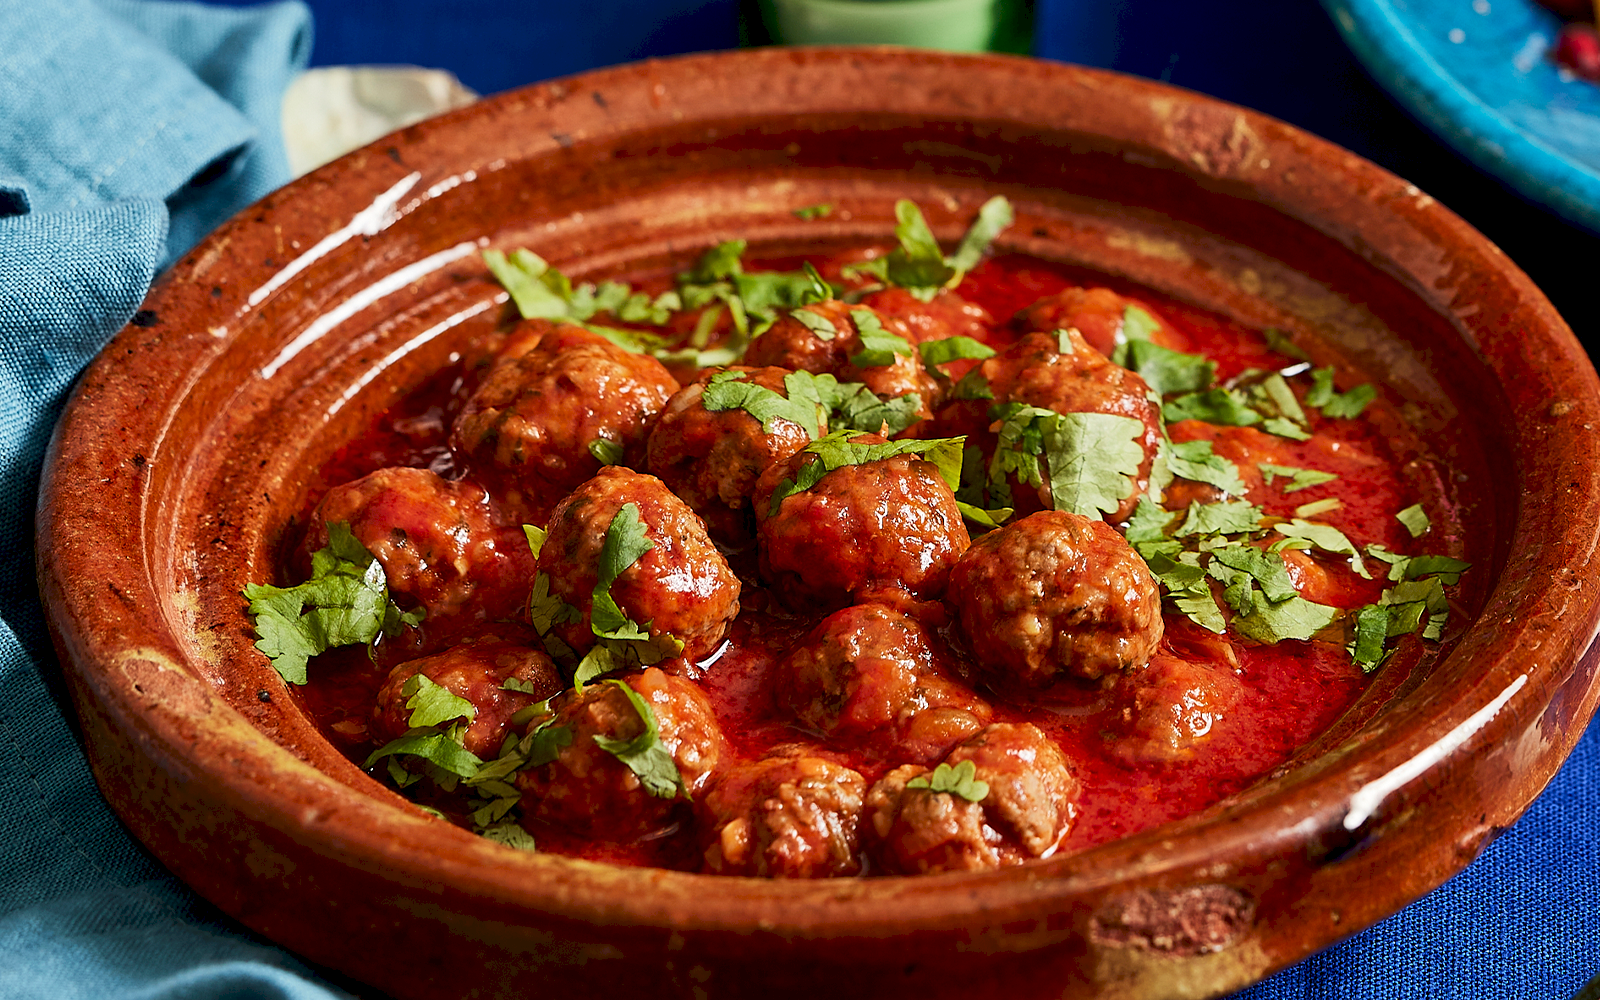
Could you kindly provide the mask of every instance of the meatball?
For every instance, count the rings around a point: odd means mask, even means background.
[[[770,499],[784,479],[793,479],[803,466],[821,457],[805,450],[765,471],[758,482],[755,497],[761,572],[792,603],[822,608],[839,607],[879,587],[899,588],[920,599],[935,599],[943,593],[950,567],[971,542],[951,490],[935,465],[910,453],[838,468],[824,474],[811,488],[787,495],[775,508]],[[855,443],[885,443],[873,434],[853,437]]]
[[[950,291],[942,291],[929,302],[923,302],[906,289],[895,287],[873,293],[863,298],[862,303],[881,315],[898,321],[914,343],[945,339],[955,336],[965,336],[982,341],[987,340],[989,328],[993,325],[993,318],[983,306],[969,301]]]
[[[819,412],[811,428],[777,416],[764,423],[741,408],[708,411],[702,400],[707,381],[717,372],[709,370],[696,382],[681,389],[668,402],[648,440],[648,468],[704,520],[712,536],[736,549],[754,540],[754,519],[749,501],[758,477],[767,467],[789,457],[810,443],[812,431],[827,433],[826,417]],[[784,378],[790,371],[773,367],[754,369],[740,367],[732,370],[744,374],[742,380],[788,398]]]
[[[459,613],[488,621],[512,616],[526,599],[534,561],[518,519],[508,517],[482,487],[468,481],[449,482],[428,470],[402,467],[383,469],[328,491],[312,515],[305,545],[310,552],[327,545],[327,525],[346,522],[354,536],[382,563],[390,592],[417,601],[435,618]]]
[[[402,689],[418,674],[472,704],[475,711],[463,733],[464,748],[483,759],[495,758],[508,732],[513,714],[558,692],[563,685],[553,663],[545,653],[490,634],[463,642],[441,653],[402,663],[392,670],[378,692],[373,714],[372,730],[377,739],[385,742],[402,736],[410,727],[411,709],[405,704],[411,698]],[[519,689],[509,690],[503,685],[513,680]]]
[[[1163,634],[1159,590],[1148,568],[1121,535],[1104,523],[1066,512],[1042,511],[982,537],[959,559],[951,572],[948,598],[980,672],[997,688],[1042,694],[1069,677],[1096,679],[1111,672],[1128,670],[1148,662]]]
[[[853,306],[834,299],[802,307],[805,312],[831,325],[833,332],[818,333],[791,312],[750,343],[743,360],[751,366],[771,366],[833,375],[841,382],[861,383],[881,398],[897,397],[913,392],[920,394],[922,418],[930,417],[935,381],[924,369],[915,346],[916,338],[901,322],[861,305]],[[868,325],[876,323],[883,333],[903,338],[909,347],[909,353],[891,352],[891,360],[884,364],[858,365],[854,361],[863,350],[861,326],[864,316]]]
[[[571,739],[558,749],[554,761],[516,773],[516,783],[532,803],[533,816],[584,836],[615,842],[627,842],[664,832],[681,819],[680,803],[698,796],[712,778],[726,754],[725,741],[707,698],[693,682],[651,667],[618,681],[591,684],[561,703],[549,727],[564,727]],[[653,794],[624,760],[603,748],[595,739],[630,741],[646,732],[646,723],[619,684],[625,684],[640,695],[655,719],[659,742],[675,766],[683,790],[668,789],[670,795]]]
[[[874,846],[873,856],[889,871],[904,874],[991,869],[1053,854],[1075,822],[1081,788],[1057,745],[1032,724],[993,724],[946,756],[951,776],[959,776],[962,762],[972,761],[971,781],[965,791],[935,791],[937,773],[915,764],[895,768],[876,783],[867,795],[864,833]]]
[[[988,705],[966,686],[943,675],[933,643],[919,622],[881,604],[859,604],[834,613],[813,629],[777,667],[776,693],[781,706],[797,721],[841,745],[865,749],[903,761],[932,762],[952,746],[975,734],[993,715]]]
[[[1195,662],[1165,653],[1156,653],[1145,667],[1117,677],[1111,685],[1113,703],[1110,724],[1114,753],[1131,762],[1174,762],[1193,758],[1196,745],[1211,735],[1216,724],[1230,711],[1242,695],[1242,686],[1237,677],[1222,664]]]
[[[657,478],[616,466],[606,468],[561,501],[552,513],[538,567],[550,580],[550,593],[577,609],[577,619],[556,624],[556,634],[580,654],[593,647],[597,639],[590,620],[609,528],[625,506],[633,506],[649,549],[619,572],[608,591],[621,613],[656,640],[672,637],[683,643],[682,656],[694,661],[715,650],[739,610],[740,582],[708,536],[703,522]]]
[[[1129,308],[1139,309],[1155,323],[1147,338],[1160,346],[1181,351],[1188,350],[1187,340],[1164,321],[1158,312],[1147,305],[1103,287],[1091,288],[1073,287],[1041,299],[1017,314],[1013,323],[1020,331],[1053,333],[1057,330],[1077,330],[1088,344],[1103,355],[1109,356],[1120,342],[1128,340],[1123,330]]]
[[[705,872],[717,874],[780,878],[811,878],[856,875],[861,869],[856,847],[866,781],[854,770],[808,753],[802,746],[779,746],[759,761],[737,765],[726,770],[697,803]]]
[[[1021,403],[1061,413],[1100,413],[1133,418],[1144,425],[1137,439],[1144,455],[1117,510],[1106,515],[1113,522],[1127,519],[1148,485],[1151,466],[1161,440],[1160,406],[1150,398],[1149,388],[1139,375],[1107,361],[1074,331],[1064,335],[1035,333],[1026,335],[977,367],[993,394],[993,404]],[[987,432],[992,407],[981,401],[958,401],[940,417],[962,425],[957,432],[978,432],[974,439],[983,442],[984,451],[992,453],[994,436]],[[1054,506],[1047,474],[1036,488],[1038,506],[1046,510]],[[1018,510],[1028,509],[1022,489],[1015,491]]]
[[[451,447],[458,453],[492,469],[510,485],[534,496],[559,496],[592,476],[603,464],[590,450],[592,442],[605,441],[621,448],[630,462],[642,459],[646,437],[656,416],[679,386],[659,360],[618,347],[601,336],[575,326],[560,326],[541,335],[528,350],[529,338],[512,338],[519,347],[504,354],[490,369],[457,418],[452,432]]]

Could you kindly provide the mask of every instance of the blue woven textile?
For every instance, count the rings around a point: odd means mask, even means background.
[[[32,519],[40,461],[53,419],[71,382],[106,339],[132,317],[157,270],[227,216],[288,178],[278,125],[280,95],[309,52],[309,14],[296,0],[245,10],[123,0],[0,0],[0,420],[0,740],[0,847],[0,998],[215,997],[326,998],[335,995],[295,959],[247,933],[181,886],[128,835],[100,798],[76,743],[42,624],[33,578]]]
[[[345,995],[340,987],[225,917],[181,886],[127,834],[99,797],[66,720],[70,715],[44,633],[33,583],[32,514],[39,464],[51,422],[71,381],[99,345],[134,314],[154,273],[227,216],[287,177],[278,133],[278,100],[310,46],[307,10],[295,0],[256,7],[222,8],[131,0],[0,0],[0,554],[0,788],[0,848],[0,998],[274,998],[316,1000]],[[1239,995],[1244,1000],[1387,1000],[1391,998],[1569,999],[1600,971],[1600,732],[1592,726],[1545,796],[1469,870],[1392,919]],[[484,90],[625,59],[733,43],[733,0],[607,0],[592,9],[473,0],[310,0],[328,26],[326,61],[407,61],[450,66]],[[1054,55],[1077,30],[1066,0],[1041,0],[1040,49]],[[1136,25],[1144,34],[1189,32],[1178,17],[1210,18],[1198,9]],[[1151,75],[1179,64],[1162,49]],[[1245,73],[1258,62],[1230,59],[1230,72]],[[1228,95],[1255,104],[1281,95]]]

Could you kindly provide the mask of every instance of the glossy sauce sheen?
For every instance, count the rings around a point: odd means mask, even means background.
[[[1103,731],[1107,695],[1087,683],[1047,707],[1023,706],[994,696],[995,721],[1031,721],[1058,742],[1084,789],[1079,818],[1061,849],[1073,852],[1200,811],[1267,775],[1339,717],[1364,688],[1365,678],[1341,647],[1327,643],[1286,641],[1274,646],[1236,645],[1243,693],[1188,759],[1170,763],[1131,763],[1109,751],[1112,735]],[[1271,486],[1250,495],[1270,516],[1293,517],[1296,506],[1335,497],[1343,507],[1315,518],[1341,529],[1360,548],[1376,543],[1408,554],[1417,548],[1392,514],[1418,501],[1396,469],[1395,452],[1370,420],[1320,421],[1310,442],[1273,438],[1277,464],[1336,472],[1332,482],[1286,494]],[[754,760],[773,744],[814,737],[797,730],[774,711],[768,674],[778,658],[818,620],[764,610],[778,607],[754,581],[753,562],[734,557],[734,565],[746,582],[742,612],[723,647],[694,676],[710,699],[736,757]],[[445,443],[452,419],[478,370],[470,350],[459,364],[440,372],[381,418],[367,434],[344,447],[320,473],[307,500],[308,513],[326,489],[390,465],[431,466],[448,476],[451,457]],[[301,702],[332,742],[359,764],[374,748],[366,733],[376,690],[392,665],[415,652],[344,648],[313,660],[310,685],[296,690]],[[958,291],[1002,321],[1042,297],[1074,284],[1107,285],[1105,278],[1010,255],[986,261],[966,276]],[[1219,382],[1248,368],[1283,368],[1287,360],[1269,350],[1261,335],[1219,317],[1131,288],[1117,288],[1153,305],[1191,344],[1190,350],[1216,361]],[[539,849],[610,862],[696,869],[700,860],[690,836],[671,834],[635,845],[594,842],[533,823]],[[1323,599],[1345,608],[1376,601],[1386,583],[1362,579],[1340,567]],[[869,784],[898,762],[821,748],[814,753],[858,769]],[[1199,631],[1179,614],[1166,614],[1168,633],[1189,636]],[[304,569],[288,559],[286,578],[304,579]],[[991,340],[997,346],[1012,336],[1003,326]],[[461,807],[442,798],[432,803],[449,812]],[[429,649],[445,644],[439,635],[423,639]],[[1184,424],[1174,424],[1173,440],[1186,439]],[[792,261],[768,261],[758,266],[793,267]],[[1447,541],[1435,535],[1429,548]]]

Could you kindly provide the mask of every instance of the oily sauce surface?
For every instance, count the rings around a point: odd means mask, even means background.
[[[1365,677],[1340,645],[1289,640],[1273,646],[1235,644],[1242,695],[1186,760],[1137,762],[1111,751],[1116,737],[1104,729],[1106,694],[1087,684],[1047,706],[1028,706],[994,696],[995,721],[1032,721],[1060,745],[1084,789],[1081,813],[1062,849],[1073,852],[1203,810],[1269,773],[1338,718],[1365,687]],[[1375,544],[1403,553],[1416,547],[1392,513],[1418,501],[1397,469],[1396,450],[1370,420],[1323,421],[1310,441],[1275,440],[1274,463],[1338,473],[1333,481],[1288,493],[1270,487],[1251,495],[1267,514],[1287,518],[1310,501],[1338,500],[1339,506],[1317,518],[1340,529],[1360,548]],[[736,758],[756,759],[773,745],[807,737],[775,711],[769,675],[780,656],[822,616],[792,616],[759,587],[752,553],[734,553],[730,559],[745,583],[741,613],[723,646],[691,673],[715,708]],[[305,506],[308,514],[326,489],[388,466],[428,467],[448,478],[455,470],[446,441],[454,415],[482,372],[485,355],[478,345],[464,345],[456,364],[440,372],[343,448],[319,474]],[[360,764],[376,745],[366,731],[376,693],[393,663],[449,644],[450,637],[427,625],[405,645],[336,649],[312,661],[310,684],[295,691],[305,709],[336,747]],[[1251,368],[1279,369],[1293,361],[1273,352],[1260,334],[1203,311],[1112,283],[1112,287],[1150,304],[1216,366],[1219,383]],[[987,259],[964,278],[959,292],[1001,319],[1073,284],[1108,284],[1104,277],[1015,255]],[[539,849],[610,862],[694,869],[700,864],[695,846],[681,831],[632,845],[592,841],[533,822]],[[1344,572],[1331,574],[1324,600],[1348,608],[1376,601],[1386,584]],[[859,770],[869,785],[895,763],[857,753],[821,748],[815,752]],[[1165,617],[1169,636],[1204,639],[1196,625],[1169,610]],[[286,578],[304,578],[303,554],[285,553]],[[1174,424],[1173,440],[1207,436],[1216,430]],[[414,796],[460,819],[451,800],[423,793]],[[1015,336],[1002,325],[988,337],[996,347]],[[790,261],[768,261],[770,267],[794,266]]]

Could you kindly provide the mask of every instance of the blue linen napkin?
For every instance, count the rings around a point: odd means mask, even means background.
[[[245,931],[178,883],[130,837],[99,796],[67,720],[71,717],[41,618],[34,581],[32,529],[39,466],[51,426],[72,380],[108,337],[133,317],[154,275],[217,223],[289,178],[277,117],[283,88],[309,57],[309,11],[296,0],[237,10],[131,0],[0,0],[0,417],[0,789],[0,848],[0,998],[263,997],[324,1000],[337,995],[294,958]]]

